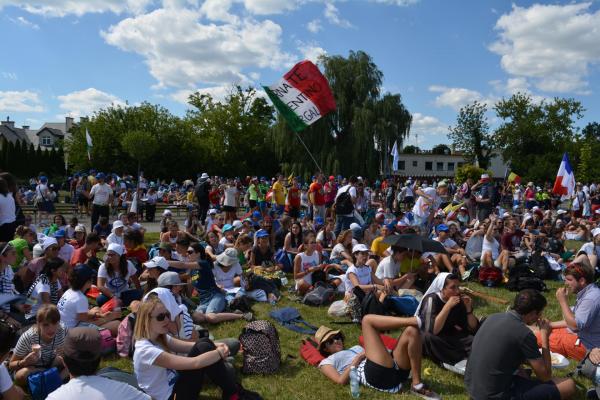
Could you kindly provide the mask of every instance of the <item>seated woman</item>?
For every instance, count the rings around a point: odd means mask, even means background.
[[[9,242],[0,242],[0,294],[5,295],[11,295],[18,294],[13,283],[14,275],[12,267],[16,260],[16,251]],[[25,313],[31,309],[31,306],[26,304],[21,304],[13,306],[13,312],[11,312],[11,305],[8,303],[4,303],[0,308],[15,321],[17,321],[19,325],[25,322]]]
[[[125,226],[122,221],[118,220],[112,224],[111,234],[107,237],[106,241],[106,245],[109,245],[113,243],[121,245],[125,244],[124,243],[124,232]]]
[[[229,356],[230,352],[227,345],[220,343],[215,344],[206,337],[195,343],[179,340],[168,335],[170,321],[169,312],[157,296],[151,296],[140,306],[134,331],[135,345],[135,351],[133,359],[135,373],[139,387],[156,400],[167,400],[175,397],[179,400],[197,399],[202,388],[206,376],[222,390],[222,399],[237,399],[243,389],[236,383],[235,378],[227,370],[224,360]],[[176,354],[187,354],[187,356],[181,356]]]
[[[214,264],[213,271],[216,283],[219,288],[226,293],[226,298],[228,305],[237,297],[243,295],[260,302],[265,302],[268,300],[266,292],[262,289],[250,290],[245,290],[243,287],[242,276],[243,272],[239,260],[237,252],[234,248],[229,248],[219,255]]]
[[[469,356],[474,335],[479,325],[479,321],[473,314],[473,308],[472,299],[465,295],[461,295],[459,289],[459,276],[449,273],[440,273],[430,286],[418,307],[417,314],[421,319],[422,323],[421,327],[423,344],[423,355],[431,359],[438,364],[443,363],[453,365]]]
[[[323,227],[319,231],[316,237],[316,241],[322,246],[323,250],[329,254],[332,250],[335,244],[336,237],[334,231],[335,221],[331,218],[327,218]]]
[[[282,268],[282,264],[275,264],[274,255],[270,245],[270,236],[268,232],[262,229],[255,233],[256,245],[252,250],[251,259],[250,257],[249,267],[256,272],[274,272]]]
[[[241,233],[236,240],[234,248],[238,251],[238,257],[240,265],[244,268],[246,267],[251,256],[251,252],[253,243],[252,237],[247,234]]]
[[[286,235],[284,241],[284,249],[290,259],[293,260],[300,252],[299,248],[303,243],[303,236],[302,225],[297,221],[292,223],[290,230]]]
[[[222,235],[223,235],[219,241],[219,245],[222,245],[224,249],[230,248],[234,247],[235,241],[235,234],[234,227],[230,224],[225,224],[223,227],[222,231]]]
[[[303,244],[304,246],[304,251],[296,255],[294,259],[294,272],[295,288],[299,295],[303,296],[312,289],[314,284],[318,281],[326,281],[325,265],[321,263],[321,258],[319,253],[316,249],[317,242],[313,232],[310,232],[304,236]],[[312,275],[315,273],[320,271],[320,277]]]
[[[97,278],[97,286],[101,293],[96,300],[98,306],[101,306],[115,296],[119,300],[120,306],[127,307],[131,302],[142,298],[142,292],[140,282],[137,275],[137,271],[132,262],[127,259],[124,247],[116,244],[110,244],[107,249],[105,262],[100,265]],[[134,283],[135,289],[130,289],[130,283]]]
[[[59,248],[57,240],[51,237],[44,237],[39,240],[39,243],[42,253],[39,257],[34,257],[30,262],[19,269],[16,274],[24,290],[27,290],[35,280],[48,260],[58,256]],[[0,252],[0,264],[4,253]],[[1,242],[0,246],[4,246]],[[35,254],[35,246],[33,251]]]
[[[347,260],[345,261],[351,262],[353,261],[352,254],[352,248],[355,243],[354,242],[352,234],[352,230],[349,229],[341,232],[337,239],[337,244],[333,247],[330,258],[330,263],[342,264],[342,261]]]
[[[110,330],[113,336],[116,336],[119,324],[118,318],[122,315],[120,311],[114,312],[103,312],[97,307],[89,309],[87,298],[84,293],[91,288],[94,272],[90,267],[85,264],[81,264],[73,269],[69,274],[68,278],[70,287],[62,296],[59,301],[57,307],[60,313],[63,326],[68,329],[78,326],[100,327]]]
[[[35,243],[36,237],[36,232],[24,225],[21,225],[16,228],[15,234],[16,238],[10,241],[11,245],[15,248],[17,256],[14,267],[15,270],[19,268],[22,265],[27,263],[32,260],[32,256],[31,249]]]
[[[363,244],[358,244],[353,247],[352,252],[353,262],[351,263],[345,261],[349,266],[345,274],[342,278],[345,286],[345,301],[348,301],[355,287],[359,287],[364,293],[374,292],[381,302],[385,296],[384,289],[385,289],[384,282],[376,276],[375,271],[377,265],[374,259],[368,259],[369,255],[369,249]]]
[[[186,238],[190,238],[195,240],[196,239],[185,231],[179,230],[179,226],[176,220],[170,220],[168,223],[168,230],[160,235],[160,242],[169,243],[174,246],[179,239]]]
[[[68,243],[74,247],[76,249],[84,245],[85,245],[85,241],[87,234],[86,227],[80,224],[76,226],[74,233],[74,238],[70,240],[69,241]]]
[[[21,335],[15,347],[14,352],[9,365],[11,370],[15,371],[15,380],[18,385],[23,386],[27,386],[27,378],[30,374],[48,369],[53,367],[57,367],[61,373],[61,376],[64,380],[68,376],[68,372],[64,367],[61,354],[66,334],[66,330],[60,325],[60,314],[55,305],[51,304],[44,304],[37,310],[36,317],[36,325],[31,327]]]
[[[406,318],[372,315],[366,315],[362,321],[362,332],[364,339],[364,348],[360,346],[355,346],[349,349],[344,349],[344,337],[342,333],[321,325],[314,338],[322,355],[327,357],[319,365],[320,371],[336,384],[348,384],[351,367],[356,367],[361,384],[387,393],[398,393],[411,373],[411,393],[427,399],[440,399],[438,395],[427,387],[421,380],[421,341],[418,326],[418,318],[414,317]],[[380,332],[405,328],[391,354],[380,338]]]
[[[217,233],[213,231],[209,231],[207,234],[207,240],[206,253],[209,258],[213,261],[215,261],[217,256],[223,252],[225,248],[225,246],[219,242],[219,237]]]
[[[25,398],[25,395],[21,388],[13,384],[12,379],[7,370],[5,362],[0,362],[0,395],[3,400],[21,400]],[[5,360],[10,354],[10,352],[17,340],[17,334],[15,328],[5,321],[0,320],[0,360]]]
[[[38,309],[45,304],[51,304],[56,305],[63,293],[62,287],[60,281],[65,275],[66,266],[62,259],[56,257],[49,260],[44,266],[38,277],[31,286],[26,295],[30,299],[35,300],[30,311],[25,314],[28,321],[33,321],[36,317]]]

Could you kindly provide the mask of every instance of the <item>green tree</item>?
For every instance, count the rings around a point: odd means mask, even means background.
[[[581,118],[584,110],[580,102],[570,99],[556,98],[549,102],[543,101],[536,104],[528,94],[518,93],[509,98],[500,100],[494,107],[497,116],[503,121],[494,133],[494,142],[502,152],[504,160],[510,163],[512,169],[528,180],[541,181],[552,178],[560,162],[563,152],[568,151],[573,155],[579,152],[572,146],[579,138],[575,125],[575,121]]]
[[[582,132],[582,136],[583,136],[585,140],[592,140],[600,141],[600,124],[597,122],[592,122],[590,123],[589,123],[583,128]]]
[[[448,146],[444,144],[438,144],[432,148],[431,153],[437,155],[447,155],[451,154],[451,148]]]
[[[491,171],[487,171],[475,165],[469,164],[465,164],[456,170],[455,177],[456,183],[460,184],[464,182],[470,177],[474,182],[478,181],[483,173],[487,173],[492,177]]]
[[[381,171],[388,172],[391,159],[390,152],[395,141],[401,146],[404,140],[408,136],[412,119],[411,115],[405,107],[399,94],[381,94],[382,74],[369,55],[361,51],[351,51],[347,58],[340,56],[322,56],[320,62],[323,72],[329,83],[337,105],[335,111],[317,121],[299,134],[323,170],[330,174],[377,176]],[[284,119],[279,116],[273,128],[273,141],[277,156],[282,162],[282,169],[287,173],[292,172],[307,176],[316,169],[313,161],[308,157],[304,148],[299,142],[295,133],[290,130]]]
[[[578,181],[589,182],[592,176],[591,165],[592,167],[592,148],[591,143],[586,141],[580,145],[579,160],[578,167],[576,172],[576,176]]]
[[[421,149],[418,147],[413,145],[409,145],[405,147],[404,146],[402,153],[405,154],[417,154],[421,153]]]
[[[487,109],[486,104],[476,101],[461,108],[457,117],[457,121],[455,126],[449,128],[449,132],[448,136],[455,146],[456,150],[462,152],[467,160],[471,163],[477,163],[481,168],[485,169],[488,167],[493,150],[493,138],[489,131],[489,126],[486,115]]]

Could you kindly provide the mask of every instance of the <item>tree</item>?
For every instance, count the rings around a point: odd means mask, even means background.
[[[592,123],[588,123],[583,129],[582,132],[582,136],[583,136],[585,140],[589,140],[593,139],[597,141],[600,141],[600,124],[597,122],[590,122]]]
[[[589,182],[592,176],[592,170],[591,172],[592,162],[592,148],[591,143],[586,141],[581,144],[580,148],[579,159],[578,167],[576,172],[576,176],[579,181],[585,182]]]
[[[471,163],[477,163],[481,168],[486,169],[489,164],[493,149],[493,138],[489,131],[489,126],[486,115],[487,109],[486,104],[475,101],[474,102],[461,108],[457,117],[457,121],[455,127],[450,127],[448,136],[455,146],[456,150],[462,152],[467,160]]]
[[[478,181],[483,173],[487,173],[492,177],[491,171],[487,171],[475,165],[469,164],[465,164],[456,170],[455,179],[458,184],[465,182],[470,177],[474,182]]]
[[[369,55],[361,51],[355,52],[351,51],[347,58],[340,56],[324,56],[320,58],[320,64],[332,90],[337,106],[335,111],[322,118],[297,135],[289,129],[285,120],[279,116],[272,130],[272,136],[277,156],[282,162],[282,169],[287,173],[292,172],[305,176],[309,176],[317,169],[296,136],[301,138],[314,156],[319,165],[329,174],[373,176],[389,170],[391,148],[396,141],[400,147],[409,133],[412,117],[403,104],[400,94],[381,94],[382,74]]]
[[[421,153],[421,149],[418,147],[413,145],[409,145],[405,147],[404,146],[402,153],[405,154],[417,154]]]
[[[504,160],[510,163],[512,169],[528,180],[541,181],[552,178],[560,162],[563,153],[568,150],[573,154],[579,153],[572,146],[580,138],[574,125],[576,119],[580,119],[584,110],[580,103],[572,99],[556,98],[549,102],[543,101],[535,103],[529,94],[517,93],[509,98],[500,100],[494,108],[498,117],[503,121],[494,133],[494,142],[502,152]]]
[[[437,155],[447,155],[451,154],[451,148],[444,144],[438,144],[432,148],[431,153]]]

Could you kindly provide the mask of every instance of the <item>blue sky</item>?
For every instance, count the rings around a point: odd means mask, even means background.
[[[600,2],[510,2],[503,0],[468,0],[457,2],[442,0],[365,0],[357,1],[295,0],[0,0],[0,34],[3,56],[0,60],[0,118],[10,117],[19,125],[41,126],[44,122],[59,121],[68,115],[78,118],[110,104],[149,102],[162,104],[179,116],[185,113],[187,95],[198,88],[223,98],[233,83],[256,85],[275,83],[295,62],[305,58],[314,58],[321,53],[347,55],[350,50],[362,50],[370,54],[384,75],[384,90],[400,94],[415,119],[407,144],[419,144],[423,149],[447,141],[447,128],[454,123],[458,108],[476,99],[490,104],[517,91],[526,91],[539,101],[557,96],[577,98],[587,110],[580,125],[598,119],[600,80]],[[490,125],[498,124],[490,113]]]

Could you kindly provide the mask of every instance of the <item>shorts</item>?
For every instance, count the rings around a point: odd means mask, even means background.
[[[89,201],[89,199],[82,195],[79,195],[78,198],[78,202],[77,200],[78,205],[83,206],[87,206]]]
[[[511,399],[518,400],[534,400],[538,399],[553,400],[560,400],[561,398],[560,393],[555,383],[551,381],[544,382],[534,379],[528,379],[515,375],[513,378],[513,382],[510,389]]]
[[[292,218],[294,219],[298,219],[300,214],[300,209],[298,208],[288,207],[288,208],[286,211],[287,215]]]
[[[587,350],[579,339],[577,334],[571,332],[566,328],[560,328],[558,329],[553,329],[549,337],[550,351],[561,354],[566,357],[580,361],[585,357]],[[535,335],[539,346],[541,347],[541,337],[538,331]]]
[[[408,379],[410,371],[399,368],[395,362],[392,368],[385,367],[366,359],[357,368],[361,384],[387,393],[398,393],[402,387],[402,383]]]
[[[257,201],[255,200],[251,200],[250,198],[249,203],[250,208],[255,208],[257,205]]]
[[[226,212],[235,212],[236,210],[236,208],[232,206],[225,206],[224,204],[223,209],[223,211]]]

